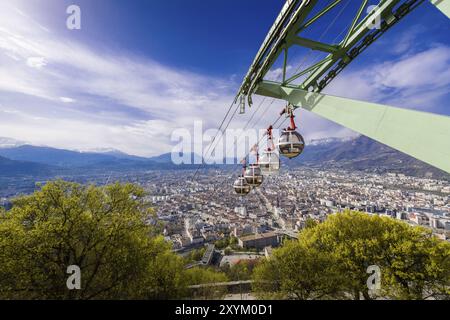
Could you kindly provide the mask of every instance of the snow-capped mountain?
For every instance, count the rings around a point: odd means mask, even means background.
[[[355,140],[360,136],[352,136],[348,137],[331,137],[319,139],[311,139],[308,143],[309,146],[317,146],[329,144],[334,143],[341,143],[348,142],[354,140]]]
[[[122,153],[122,152],[116,149],[112,148],[88,148],[86,149],[79,149],[75,150],[78,151],[82,153]]]

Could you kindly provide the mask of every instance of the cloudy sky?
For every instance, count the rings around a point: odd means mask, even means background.
[[[0,4],[0,137],[8,137],[38,145],[78,150],[107,149],[111,148],[142,156],[152,156],[172,151],[171,133],[178,128],[193,129],[194,121],[202,120],[205,130],[218,127],[261,43],[283,4],[281,0],[214,0],[207,3],[203,0],[136,0],[132,1],[110,0],[2,0]],[[448,19],[428,2],[387,34],[335,80],[325,92],[348,97],[450,115],[448,104],[450,96],[450,34]],[[300,115],[302,132],[308,140],[326,137],[341,137],[354,134],[348,130],[303,111]],[[284,104],[280,100],[270,105],[267,100],[258,111],[263,115],[257,126],[263,129],[274,120]],[[80,6],[82,14],[82,30],[67,30],[66,25],[66,8],[74,3]],[[231,128],[241,128],[251,116],[252,109],[246,115],[237,117],[231,124]],[[344,17],[335,24],[338,31],[349,22]],[[256,106],[262,100],[255,96]]]

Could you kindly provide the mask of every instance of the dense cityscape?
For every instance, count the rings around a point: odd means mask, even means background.
[[[82,177],[72,178],[78,182],[102,184],[115,181],[124,181],[135,182],[143,186],[155,208],[158,216],[166,225],[165,232],[177,248],[205,242],[211,242],[231,233],[237,236],[275,231],[292,235],[303,228],[308,219],[323,221],[329,215],[348,208],[372,214],[385,215],[411,223],[431,228],[436,235],[443,239],[450,239],[450,185],[447,181],[413,177],[392,173],[382,174],[306,168],[287,171],[275,176],[267,177],[262,187],[254,190],[246,197],[235,196],[232,186],[234,177],[232,172],[224,170],[209,170],[202,173],[193,181],[188,178],[194,174],[190,171],[165,171],[123,176],[115,174],[86,178]],[[19,189],[15,193],[4,181],[2,193],[1,204],[8,207],[12,198],[24,191],[32,192],[32,180],[23,179],[23,184],[15,182]]]
[[[232,178],[227,172],[212,172],[202,175],[195,183],[180,177],[180,173],[166,173],[163,184],[151,182],[144,184],[158,211],[159,218],[167,222],[165,232],[177,249],[198,243],[214,241],[230,233],[237,237],[252,234],[266,234],[270,237],[273,232],[295,237],[296,232],[302,229],[308,219],[323,221],[329,215],[348,208],[369,213],[389,216],[396,219],[404,220],[413,225],[421,225],[432,229],[435,234],[442,239],[450,239],[450,185],[444,181],[410,177],[400,174],[388,174],[382,175],[353,172],[310,169],[304,168],[267,178],[262,188],[253,190],[246,198],[237,197],[231,188]]]
[[[261,188],[255,189],[246,197],[236,196],[232,187],[234,177],[232,172],[225,170],[209,170],[202,173],[193,181],[189,178],[193,175],[192,171],[176,170],[124,175],[114,174],[87,178],[83,177],[71,178],[77,182],[103,184],[115,181],[135,182],[143,186],[148,195],[148,199],[153,205],[160,220],[164,222],[166,238],[172,242],[175,249],[181,249],[206,243],[212,243],[231,234],[239,238],[247,235],[266,234],[270,237],[273,233],[295,237],[296,233],[304,227],[307,220],[324,221],[328,215],[348,209],[352,209],[373,214],[390,216],[394,219],[404,220],[413,225],[420,225],[432,229],[434,234],[445,240],[450,239],[450,185],[447,181],[412,177],[401,174],[379,174],[354,171],[316,169],[307,167],[283,172],[275,176],[267,177]],[[21,184],[16,182],[17,192],[4,181],[0,205],[10,207],[12,198],[23,192],[31,192],[35,187],[31,180],[24,179]]]

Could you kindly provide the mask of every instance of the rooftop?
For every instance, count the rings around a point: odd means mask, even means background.
[[[257,234],[249,235],[242,237],[238,238],[242,241],[255,240],[259,240],[259,239],[275,237],[277,236],[277,234],[273,232],[266,232],[268,233]]]

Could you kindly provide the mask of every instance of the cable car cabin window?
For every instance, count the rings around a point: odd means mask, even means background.
[[[269,175],[278,173],[278,172],[280,168],[280,160],[278,156],[275,152],[271,151],[267,151],[261,156],[259,164],[260,163],[261,170],[263,175]]]
[[[251,186],[247,183],[246,179],[242,176],[235,181],[235,182],[233,186],[236,193],[243,195],[247,195],[251,190]]]
[[[244,176],[247,182],[250,186],[257,187],[261,185],[263,181],[263,177],[261,169],[259,165],[255,164],[253,164],[248,167],[245,172]]]
[[[279,138],[278,147],[280,154],[291,159],[296,157],[300,155],[304,150],[305,144],[303,137],[297,132],[292,130],[284,130]]]

